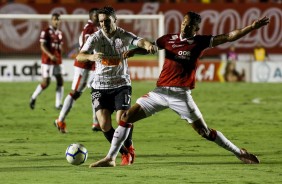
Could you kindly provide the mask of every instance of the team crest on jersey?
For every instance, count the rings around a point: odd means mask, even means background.
[[[121,49],[123,45],[122,42],[123,41],[119,38],[118,38],[116,39],[115,40],[115,48],[117,49]]]

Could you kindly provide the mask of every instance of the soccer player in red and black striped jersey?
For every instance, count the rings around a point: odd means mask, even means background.
[[[60,109],[62,105],[63,94],[64,92],[62,72],[62,52],[63,36],[62,32],[58,29],[60,22],[60,14],[54,12],[51,17],[51,25],[47,28],[42,31],[40,37],[40,46],[42,53],[41,74],[43,79],[41,83],[37,86],[31,97],[30,102],[30,108],[34,110],[36,99],[40,93],[48,87],[50,83],[52,75],[54,75],[56,79],[57,83],[56,90],[56,95],[55,108]]]
[[[178,114],[180,118],[186,120],[194,129],[198,134],[210,141],[214,142],[223,148],[233,153],[238,159],[247,164],[254,164],[259,163],[258,158],[244,149],[240,149],[230,141],[219,131],[208,127],[199,109],[193,99],[190,91],[195,88],[196,72],[199,58],[205,49],[211,48],[227,42],[232,42],[259,28],[263,27],[269,23],[269,18],[266,17],[256,20],[251,24],[241,29],[237,29],[228,33],[215,36],[209,35],[198,35],[196,34],[199,29],[201,18],[199,14],[192,12],[187,12],[184,16],[179,34],[167,34],[157,39],[156,44],[159,49],[165,49],[165,61],[161,73],[157,82],[157,86],[154,90],[139,98],[136,103],[123,115],[118,127],[115,132],[114,137],[112,141],[110,150],[105,158],[90,165],[90,167],[112,167],[116,165],[115,161],[117,153],[130,131],[132,124],[139,120],[150,116],[155,113],[163,110],[169,108]],[[136,49],[124,53],[125,57],[133,56],[136,53],[140,53],[145,50]]]
[[[95,70],[95,63],[91,62],[92,61],[84,62],[78,62],[76,59],[74,62],[74,77],[72,83],[72,88],[71,86],[72,91],[67,95],[65,99],[61,110],[59,116],[55,121],[54,123],[58,129],[61,133],[65,133],[67,132],[65,119],[72,107],[74,102],[79,98],[85,89],[87,84],[90,73]],[[80,35],[79,40],[79,49],[81,49],[84,44],[89,36],[98,30],[98,25],[99,25],[98,21],[97,12],[98,8],[93,8],[89,10],[89,19],[83,29]],[[94,127],[97,131],[97,127],[95,127],[99,125],[96,120],[95,111],[93,111],[93,121]]]

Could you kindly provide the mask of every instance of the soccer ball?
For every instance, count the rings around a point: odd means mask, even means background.
[[[68,162],[73,165],[78,165],[82,164],[86,161],[88,156],[88,152],[86,148],[81,144],[77,143],[74,143],[70,145],[69,144],[68,149],[67,147],[65,155]]]

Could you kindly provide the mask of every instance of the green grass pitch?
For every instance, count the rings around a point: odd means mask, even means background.
[[[75,104],[66,120],[69,133],[65,135],[60,134],[54,126],[53,122],[59,113],[54,107],[55,87],[54,80],[50,87],[39,96],[35,110],[30,110],[28,105],[30,96],[38,83],[34,82],[18,83],[0,83],[0,96],[1,100],[0,115],[0,182],[7,184],[69,184],[73,183],[94,184],[106,184],[111,183],[118,184],[129,183],[148,184],[217,183],[232,184],[236,183],[257,184],[282,183],[282,85],[266,83],[198,83],[192,94],[204,117],[209,127],[219,130],[236,145],[247,149],[258,156],[261,161],[260,165],[245,165],[229,152],[202,138],[184,121],[179,118],[172,110],[166,110],[136,123],[133,136],[137,155],[135,163],[128,167],[102,168],[89,169],[87,165],[104,157],[108,151],[109,145],[101,132],[91,132],[91,119],[90,89],[86,90],[82,96]],[[89,157],[85,164],[78,166],[73,166],[67,163],[64,154],[68,145],[76,142],[84,144],[89,151]],[[154,88],[155,82],[133,82],[133,102],[140,96]],[[70,90],[70,82],[65,84],[65,95]],[[120,164],[120,156],[118,156],[116,164]]]

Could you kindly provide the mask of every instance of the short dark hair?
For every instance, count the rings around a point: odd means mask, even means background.
[[[108,6],[106,6],[98,10],[98,14],[105,14],[109,16],[113,16],[114,19],[117,19],[115,11],[112,7]]]
[[[59,18],[60,16],[60,14],[58,13],[53,13],[52,16],[53,17]]]
[[[200,23],[201,23],[201,16],[198,14],[194,12],[190,11],[185,14],[188,15],[190,19],[191,22]]]
[[[98,12],[99,9],[97,8],[91,8],[89,11],[89,17],[90,19],[92,15]]]

